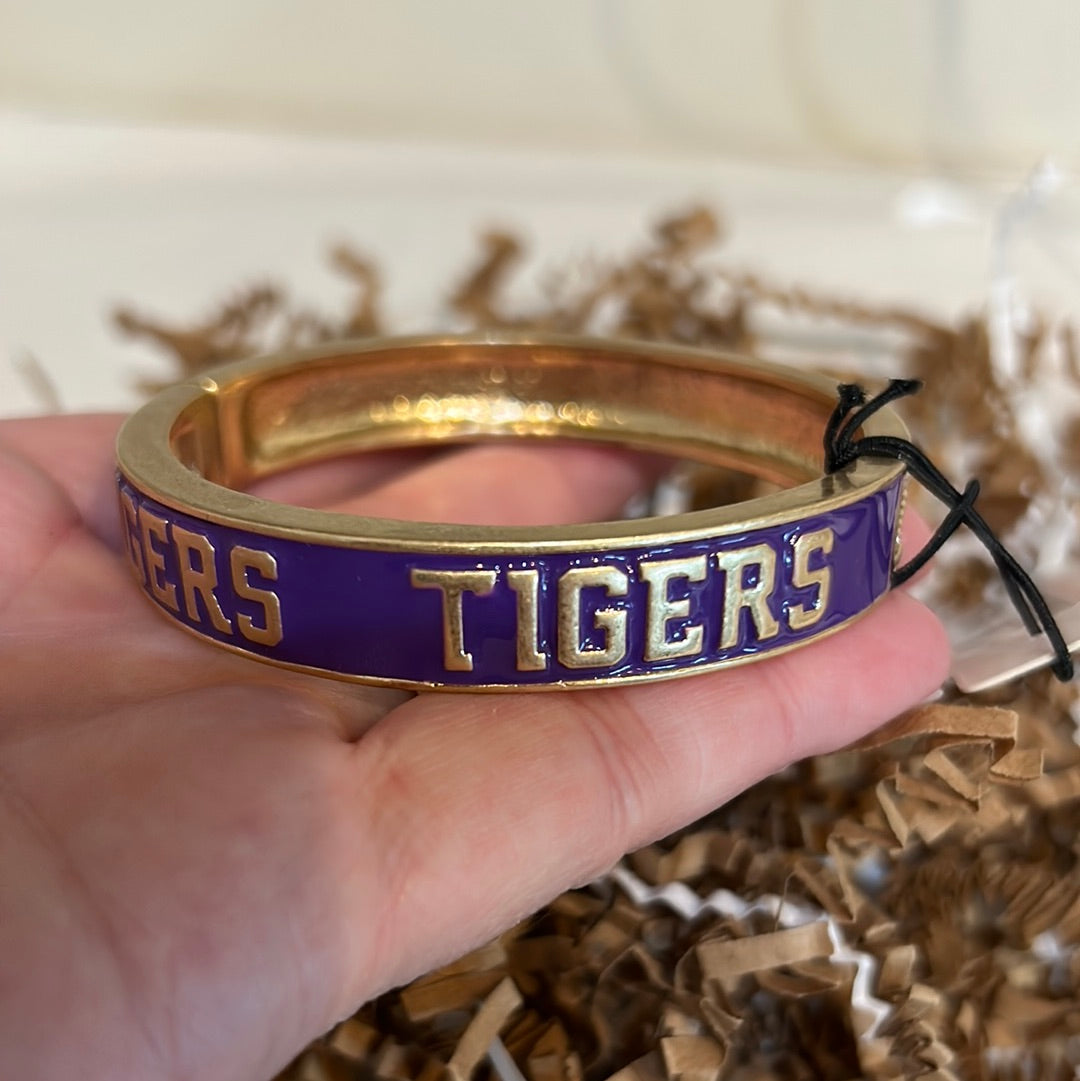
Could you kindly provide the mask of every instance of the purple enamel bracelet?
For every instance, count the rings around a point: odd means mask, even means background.
[[[506,690],[573,688],[685,675],[768,657],[838,630],[870,608],[889,588],[902,503],[903,463],[862,459],[826,476],[821,437],[835,400],[835,386],[821,378],[756,361],[671,346],[550,337],[381,339],[230,365],[163,391],[127,421],[118,439],[118,484],[124,536],[133,574],[150,601],[184,630],[259,660],[342,679],[419,689]],[[670,516],[542,528],[481,527],[357,517],[271,503],[242,490],[258,478],[323,458],[394,446],[523,438],[596,440],[637,447],[755,474],[781,487],[764,498]],[[886,408],[866,423],[867,434],[905,437],[902,423]]]

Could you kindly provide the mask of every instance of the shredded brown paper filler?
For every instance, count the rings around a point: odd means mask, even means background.
[[[911,711],[851,749],[792,765],[681,832],[633,854],[607,879],[564,895],[486,947],[367,1005],[301,1053],[278,1081],[488,1081],[716,1081],[720,1079],[1066,1079],[1080,1072],[1080,758],[1077,693],[1042,672],[975,698],[955,693]],[[715,214],[700,207],[658,224],[645,250],[552,275],[545,302],[531,311],[514,310],[505,296],[525,253],[513,234],[485,234],[477,264],[449,294],[458,326],[531,328],[663,339],[753,353],[870,381],[886,376],[922,377],[928,390],[902,407],[917,440],[961,484],[972,474],[984,482],[978,506],[1029,566],[1054,522],[1063,552],[1079,558],[1080,417],[1044,418],[1036,446],[1019,414],[1014,390],[998,371],[986,314],[948,323],[911,311],[780,287],[726,266],[714,256],[724,229]],[[166,347],[180,375],[269,348],[380,333],[379,276],[371,261],[343,246],[330,255],[354,291],[346,313],[333,317],[300,309],[275,285],[247,289],[194,328],[178,329],[123,309],[117,325]],[[1013,342],[1025,384],[1052,374],[1080,390],[1080,350],[1072,327],[1030,317]],[[944,610],[967,613],[996,596],[988,561],[960,541],[938,556],[929,599]]]

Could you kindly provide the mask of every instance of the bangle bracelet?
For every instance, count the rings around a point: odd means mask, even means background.
[[[418,689],[517,690],[592,686],[690,674],[771,656],[837,631],[872,606],[889,588],[902,506],[903,462],[860,459],[827,476],[822,467],[822,436],[836,400],[834,383],[772,364],[653,343],[504,335],[497,339],[425,338],[374,340],[231,364],[163,391],[127,420],[118,437],[118,484],[126,552],[136,579],[152,603],[182,627],[221,646],[275,664],[348,680]],[[524,437],[600,440],[738,469],[780,484],[779,492],[741,503],[669,516],[555,527],[481,527],[368,518],[276,504],[241,491],[259,477],[323,458],[375,448]],[[866,435],[906,437],[901,421],[886,407],[864,423]]]

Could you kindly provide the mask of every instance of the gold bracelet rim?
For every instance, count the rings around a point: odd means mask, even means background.
[[[503,333],[487,335],[419,335],[336,342],[228,363],[162,390],[126,420],[117,436],[117,469],[129,482],[164,505],[213,523],[278,537],[348,548],[498,554],[525,552],[601,551],[614,545],[643,545],[723,536],[763,526],[797,521],[810,513],[826,512],[846,505],[895,482],[905,472],[903,463],[861,459],[831,479],[825,476],[748,501],[670,515],[553,526],[490,526],[359,516],[274,502],[211,481],[179,462],[169,437],[178,416],[200,398],[227,396],[233,387],[266,373],[348,358],[353,360],[397,350],[479,349],[493,351],[528,348],[601,351],[662,364],[708,369],[717,365],[811,395],[824,404],[835,398],[835,382],[821,375],[754,358],[677,344],[530,333]],[[881,409],[865,426],[868,434],[908,438],[906,426],[891,408]],[[496,437],[508,440],[526,438],[508,429]],[[647,441],[628,439],[636,448],[653,449]],[[590,438],[588,431],[561,436]]]

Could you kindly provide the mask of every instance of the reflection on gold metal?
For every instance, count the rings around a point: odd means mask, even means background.
[[[840,508],[887,486],[903,474],[904,465],[862,458],[834,478],[820,478],[821,433],[835,400],[835,385],[827,379],[758,361],[655,343],[507,334],[502,339],[421,338],[338,343],[288,355],[238,362],[163,391],[126,422],[118,439],[118,466],[136,487],[165,505],[208,521],[274,536],[356,548],[477,555],[597,551],[631,545],[649,548],[738,533]],[[577,438],[620,443],[747,472],[786,486],[782,491],[742,503],[659,518],[565,526],[485,527],[379,520],[277,504],[238,491],[258,477],[338,454],[431,441],[522,438]],[[864,435],[907,436],[894,411],[885,408],[866,423]],[[496,388],[489,379],[493,361],[506,376]]]
[[[465,648],[464,638],[462,597],[466,592],[482,596],[490,594],[498,577],[495,571],[459,571],[412,568],[410,580],[413,587],[439,590],[442,595],[442,609],[444,656],[444,666],[447,671],[471,671],[473,667],[473,656]]]
[[[178,561],[182,593],[187,617],[198,623],[202,619],[196,599],[196,593],[201,597],[205,608],[215,628],[222,633],[232,633],[232,627],[222,610],[214,592],[217,585],[214,549],[207,538],[172,523],[172,535]],[[191,557],[197,553],[199,561],[199,569],[195,568]]]
[[[901,565],[903,553],[903,524],[908,502],[908,483],[906,477],[900,488],[900,496],[894,524],[892,568],[896,569]]]
[[[539,571],[533,570],[512,570],[507,572],[507,583],[516,595],[516,663],[518,671],[542,671],[548,667],[548,655],[538,649],[539,625]]]
[[[138,522],[138,513],[134,500],[129,493],[121,491],[120,496],[122,529],[125,549],[134,578],[141,587],[147,584],[146,569],[142,552],[142,544]]]
[[[254,570],[267,580],[276,581],[278,577],[277,561],[271,553],[236,545],[230,553],[230,565],[233,589],[238,597],[260,605],[263,610],[263,621],[260,627],[246,613],[237,613],[237,625],[242,635],[250,641],[266,646],[276,646],[283,638],[283,623],[279,597],[272,590],[259,588],[251,584],[247,576],[249,570]]]
[[[605,566],[571,568],[562,574],[558,583],[558,658],[564,666],[575,669],[613,666],[623,659],[627,652],[626,610],[613,607],[597,608],[593,614],[593,626],[604,633],[605,646],[598,648],[582,648],[581,618],[582,612],[582,590],[593,587],[602,588],[609,596],[624,597],[629,589],[627,575],[616,567]]]
[[[670,585],[673,580],[681,579],[691,582],[699,582],[705,579],[707,567],[706,555],[695,557],[660,561],[642,562],[639,566],[640,578],[648,583],[647,620],[644,660],[649,661],[696,655],[702,651],[704,632],[700,625],[685,626],[681,639],[668,639],[668,624],[671,620],[688,618],[690,609],[690,599],[670,600]]]
[[[768,600],[775,586],[776,570],[776,554],[768,544],[758,544],[717,554],[717,564],[725,574],[725,596],[721,647],[727,649],[738,645],[742,609],[750,611],[759,642],[774,637],[779,631],[779,625],[769,609]],[[757,580],[753,587],[745,584],[746,571],[752,567],[758,567]]]
[[[168,543],[168,523],[160,517],[149,512],[145,507],[140,507],[138,516],[141,543],[151,591],[154,597],[177,613],[179,611],[175,586],[164,577],[165,565],[163,552],[154,545],[154,537],[164,545]]]
[[[833,530],[827,527],[820,530],[804,533],[794,543],[792,581],[795,588],[807,588],[817,585],[817,595],[813,604],[808,606],[800,604],[791,605],[788,610],[787,620],[791,630],[801,630],[817,623],[827,611],[831,584],[831,571],[827,563],[816,569],[811,569],[809,563],[811,555],[818,552],[828,555],[833,550],[834,536]]]

